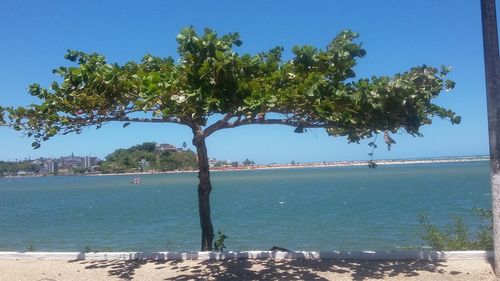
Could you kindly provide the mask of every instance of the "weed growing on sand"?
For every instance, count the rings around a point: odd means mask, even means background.
[[[219,251],[222,252],[226,248],[225,243],[225,239],[229,238],[227,237],[229,236],[225,235],[219,228],[218,232],[218,236],[216,240],[214,242],[214,247],[215,251]]]
[[[94,252],[92,248],[89,246],[85,246],[85,247],[82,251],[82,253],[87,253]]]

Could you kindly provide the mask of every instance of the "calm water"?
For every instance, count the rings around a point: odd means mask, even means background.
[[[490,208],[489,173],[488,162],[384,166],[373,169],[354,167],[223,172],[212,172],[213,187],[212,206],[214,227],[227,234],[226,246],[231,250],[268,249],[274,245],[291,249],[324,250],[340,250],[395,249],[403,245],[420,245],[418,214],[424,212],[430,215],[433,222],[441,226],[449,223],[452,215],[464,216],[469,223],[473,217],[470,210],[474,207]],[[199,228],[196,186],[196,173],[184,174],[152,175],[143,176],[141,185],[128,184],[132,176],[84,177],[77,176],[61,177],[0,179],[0,250],[27,250],[30,246],[40,251],[78,251],[88,247],[97,250],[132,250],[136,251],[199,250]]]

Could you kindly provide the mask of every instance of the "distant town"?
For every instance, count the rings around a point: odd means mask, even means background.
[[[134,146],[128,149],[118,149],[114,152],[108,155],[105,160],[90,156],[77,156],[73,154],[57,158],[51,158],[43,157],[35,159],[26,159],[12,162],[0,161],[0,177],[25,176],[71,175],[86,174],[104,174],[127,173],[154,173],[158,172],[195,170],[197,166],[196,154],[190,150],[185,148],[188,146],[184,143],[182,149],[171,144],[157,144],[153,142],[149,142]],[[253,161],[247,159],[241,162],[225,160],[218,160],[213,158],[209,160],[210,167],[216,170],[233,168],[255,165]]]
[[[43,157],[35,159],[26,159],[12,162],[0,161],[0,176],[36,176],[59,175],[88,174],[94,174],[103,172],[101,165],[107,161],[91,156],[77,156],[72,154],[69,156],[65,156],[57,158],[49,158]],[[154,145],[154,151],[161,153],[176,153],[184,150],[182,149],[170,144],[162,144],[150,143]],[[150,169],[150,160],[142,159],[136,162],[136,169],[142,171]],[[124,149],[120,149],[116,151],[121,151]]]
[[[96,157],[86,156],[77,156],[73,155],[56,158],[47,158],[43,157],[36,159],[28,159],[12,162],[4,162],[0,161],[0,176],[32,176],[41,175],[41,176],[58,174],[63,175],[76,174],[80,174],[88,172],[93,172],[97,166],[100,160]]]

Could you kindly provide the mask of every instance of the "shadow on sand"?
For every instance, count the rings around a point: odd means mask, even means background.
[[[82,260],[69,261],[80,263],[88,270],[97,269],[108,269],[108,275],[125,280],[133,280],[137,269],[147,264],[152,267],[154,271],[160,271],[154,274],[164,280],[286,280],[329,280],[324,276],[330,273],[341,274],[353,280],[380,279],[387,277],[407,277],[418,276],[420,271],[448,275],[456,275],[462,273],[457,271],[445,272],[446,265],[440,261],[420,260],[390,261],[362,260],[287,260],[265,259],[259,260],[235,259],[222,261],[210,260],[185,262],[181,260],[166,261],[156,260],[132,260],[128,261],[118,260],[100,261],[94,260],[80,261]]]

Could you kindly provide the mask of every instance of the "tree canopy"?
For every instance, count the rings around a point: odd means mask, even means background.
[[[38,149],[41,142],[57,134],[80,133],[83,127],[94,125],[99,128],[108,121],[123,121],[125,127],[131,122],[168,122],[186,125],[192,128],[203,128],[205,137],[221,129],[253,124],[280,124],[296,127],[295,132],[300,133],[306,128],[325,128],[331,136],[346,136],[351,143],[383,131],[394,132],[401,128],[413,136],[420,136],[420,126],[431,123],[434,116],[448,119],[453,123],[460,123],[460,117],[453,112],[431,102],[442,90],[451,90],[455,83],[445,79],[449,69],[445,67],[438,69],[423,65],[393,76],[374,76],[368,79],[355,79],[354,67],[357,59],[365,56],[365,51],[357,40],[358,34],[351,31],[343,31],[322,50],[309,45],[293,47],[293,59],[282,61],[283,47],[279,47],[254,55],[237,53],[234,49],[242,44],[238,32],[221,36],[207,28],[201,36],[192,28],[184,28],[177,37],[179,59],[157,57],[149,54],[144,56],[141,62],[129,62],[122,65],[107,62],[105,57],[97,53],[89,54],[77,51],[68,51],[65,57],[72,63],[52,71],[62,79],[55,81],[47,89],[35,83],[29,87],[29,93],[41,99],[40,103],[18,108],[7,107],[0,109],[0,119],[6,111],[6,122],[35,139],[33,146]],[[221,114],[220,120],[207,125],[209,116]]]

